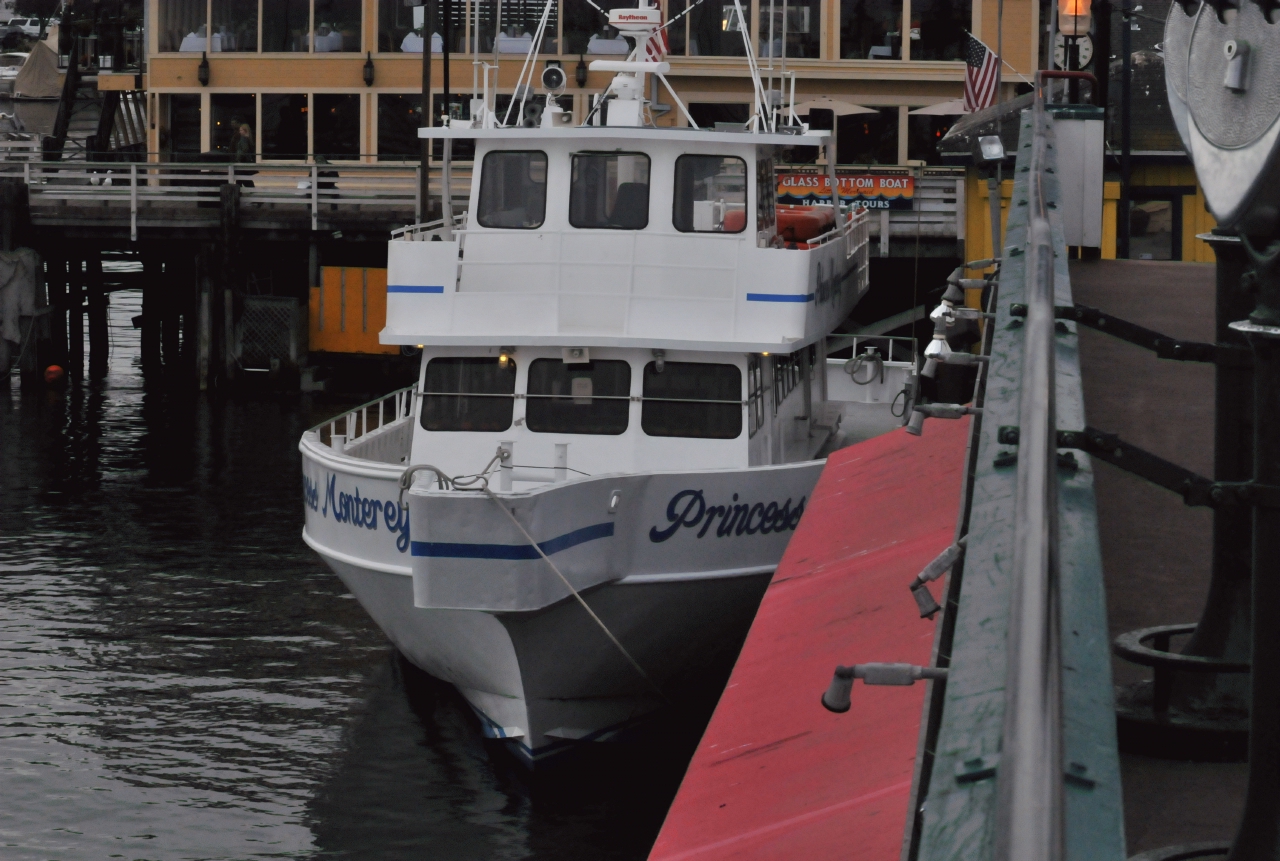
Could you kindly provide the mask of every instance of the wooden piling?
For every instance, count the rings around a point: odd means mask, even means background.
[[[222,235],[219,251],[221,257],[220,268],[222,295],[222,313],[223,323],[222,354],[225,379],[229,382],[235,378],[237,358],[235,347],[234,318],[234,288],[236,284],[238,270],[236,253],[238,243],[240,187],[228,182],[221,187],[220,194]]]
[[[70,378],[77,381],[83,379],[84,371],[84,285],[83,262],[80,258],[74,257],[69,260],[68,273],[68,345],[67,372]]]
[[[141,341],[141,360],[144,374],[159,370],[161,361],[160,324],[161,319],[160,310],[162,283],[161,261],[157,248],[144,246],[141,253],[143,268],[143,291]]]
[[[50,307],[51,335],[51,362],[64,366],[67,359],[67,310],[68,302],[67,279],[67,262],[64,256],[55,254],[45,259],[45,274]]]
[[[101,253],[95,249],[87,258],[85,276],[88,298],[90,356],[89,363],[89,375],[91,379],[99,379],[107,375],[109,353],[108,310],[108,299],[103,279]]]
[[[202,245],[197,256],[197,275],[199,292],[197,313],[198,321],[196,368],[198,388],[204,392],[209,388],[213,345],[212,302],[212,281],[210,269],[210,256],[207,245]]]
[[[180,320],[181,312],[179,291],[181,286],[177,277],[173,260],[170,258],[163,261],[163,279],[160,306],[163,316],[161,321],[163,361],[167,373],[173,374],[181,366],[180,347]]]

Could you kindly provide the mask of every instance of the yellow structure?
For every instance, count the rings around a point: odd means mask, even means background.
[[[249,124],[256,158],[300,159],[320,151],[332,161],[410,156],[409,146],[388,131],[421,90],[422,54],[413,52],[412,9],[399,0],[148,0],[149,151],[163,158],[234,147],[239,125]],[[782,54],[783,3],[746,0],[748,34],[774,87],[789,89],[792,74],[798,99],[831,94],[877,111],[853,122],[876,158],[841,158],[848,162],[906,163],[938,117],[908,117],[910,109],[959,98],[964,89],[966,30],[1005,53],[1005,90],[1031,78],[1038,63],[1039,3],[1034,0],[1005,0],[1002,27],[998,23],[999,0],[787,0],[787,59],[769,59],[771,23],[774,54]],[[671,82],[683,102],[711,117],[718,105],[736,112],[751,103],[751,85],[733,4],[702,2],[669,27]],[[490,75],[500,96],[512,94],[529,42],[525,38],[544,8],[537,0],[502,0],[503,36],[495,41],[494,3],[453,0],[451,91],[462,110],[484,63],[498,68]],[[572,81],[562,103],[583,119],[591,96],[603,92],[613,75],[588,72],[583,86],[573,84],[578,66],[617,51],[600,15],[583,0],[556,0],[537,72],[547,63],[561,63]],[[661,0],[668,19],[690,8],[689,0]],[[660,124],[687,124],[674,104],[660,115]],[[443,62],[437,54],[431,71],[435,94],[441,93]],[[671,103],[670,95],[660,91],[657,103]]]
[[[399,346],[380,345],[377,335],[386,324],[387,270],[379,268],[339,267],[321,267],[321,286],[311,288],[309,303],[309,347],[310,351],[373,354],[400,354]]]

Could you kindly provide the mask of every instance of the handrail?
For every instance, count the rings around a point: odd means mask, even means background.
[[[1043,90],[1038,88],[1032,113],[1033,131],[1028,190],[1031,220],[1027,236],[1027,307],[1019,407],[1020,437],[1016,486],[1011,612],[1007,644],[1007,669],[1001,764],[997,776],[995,855],[996,861],[1060,861],[1064,854],[1061,632],[1058,566],[1058,508],[1055,388],[1054,249],[1044,189],[1047,142]]]
[[[412,417],[415,386],[410,386],[395,391],[353,408],[309,429],[319,435],[321,443],[329,446],[340,454],[350,443],[376,433],[401,420]],[[376,412],[370,413],[371,408],[376,408]]]

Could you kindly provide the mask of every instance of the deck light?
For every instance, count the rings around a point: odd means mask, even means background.
[[[1090,30],[1092,25],[1091,8],[1091,0],[1058,0],[1058,30],[1066,37],[1076,37],[1086,35]]]
[[[371,87],[375,79],[375,69],[371,57],[371,52],[367,52],[367,57],[366,62],[363,67],[363,78],[365,85]]]
[[[978,142],[981,156],[984,161],[998,161],[1004,159],[1006,155],[1001,137],[997,135],[987,135],[980,137]]]
[[[499,355],[499,364],[501,368],[506,368],[510,359],[510,357],[515,351],[515,347],[501,347]]]
[[[210,68],[207,56],[207,52],[202,52],[202,59],[197,70],[197,77],[201,86],[208,86],[210,79]]]
[[[655,361],[655,369],[658,374],[663,374],[665,367],[665,350],[661,349],[655,349],[651,351]]]

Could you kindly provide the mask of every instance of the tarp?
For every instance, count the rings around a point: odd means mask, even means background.
[[[62,76],[58,68],[57,54],[41,41],[33,46],[25,63],[15,79],[13,97],[17,99],[56,99],[60,97],[63,85]]]
[[[33,318],[37,310],[37,289],[40,279],[40,257],[33,249],[24,248],[11,252],[0,252],[0,369],[7,371],[18,354],[21,342],[28,333],[28,327],[23,318]]]
[[[665,820],[649,861],[748,861],[752,859],[858,859],[862,861],[897,861],[901,852],[925,693],[923,683],[908,687],[853,687],[851,711],[837,716],[819,705],[837,664],[893,662],[929,664],[935,624],[921,619],[908,584],[955,537],[969,421],[929,420],[920,438],[899,429],[832,454],[766,593],[730,679]]]

